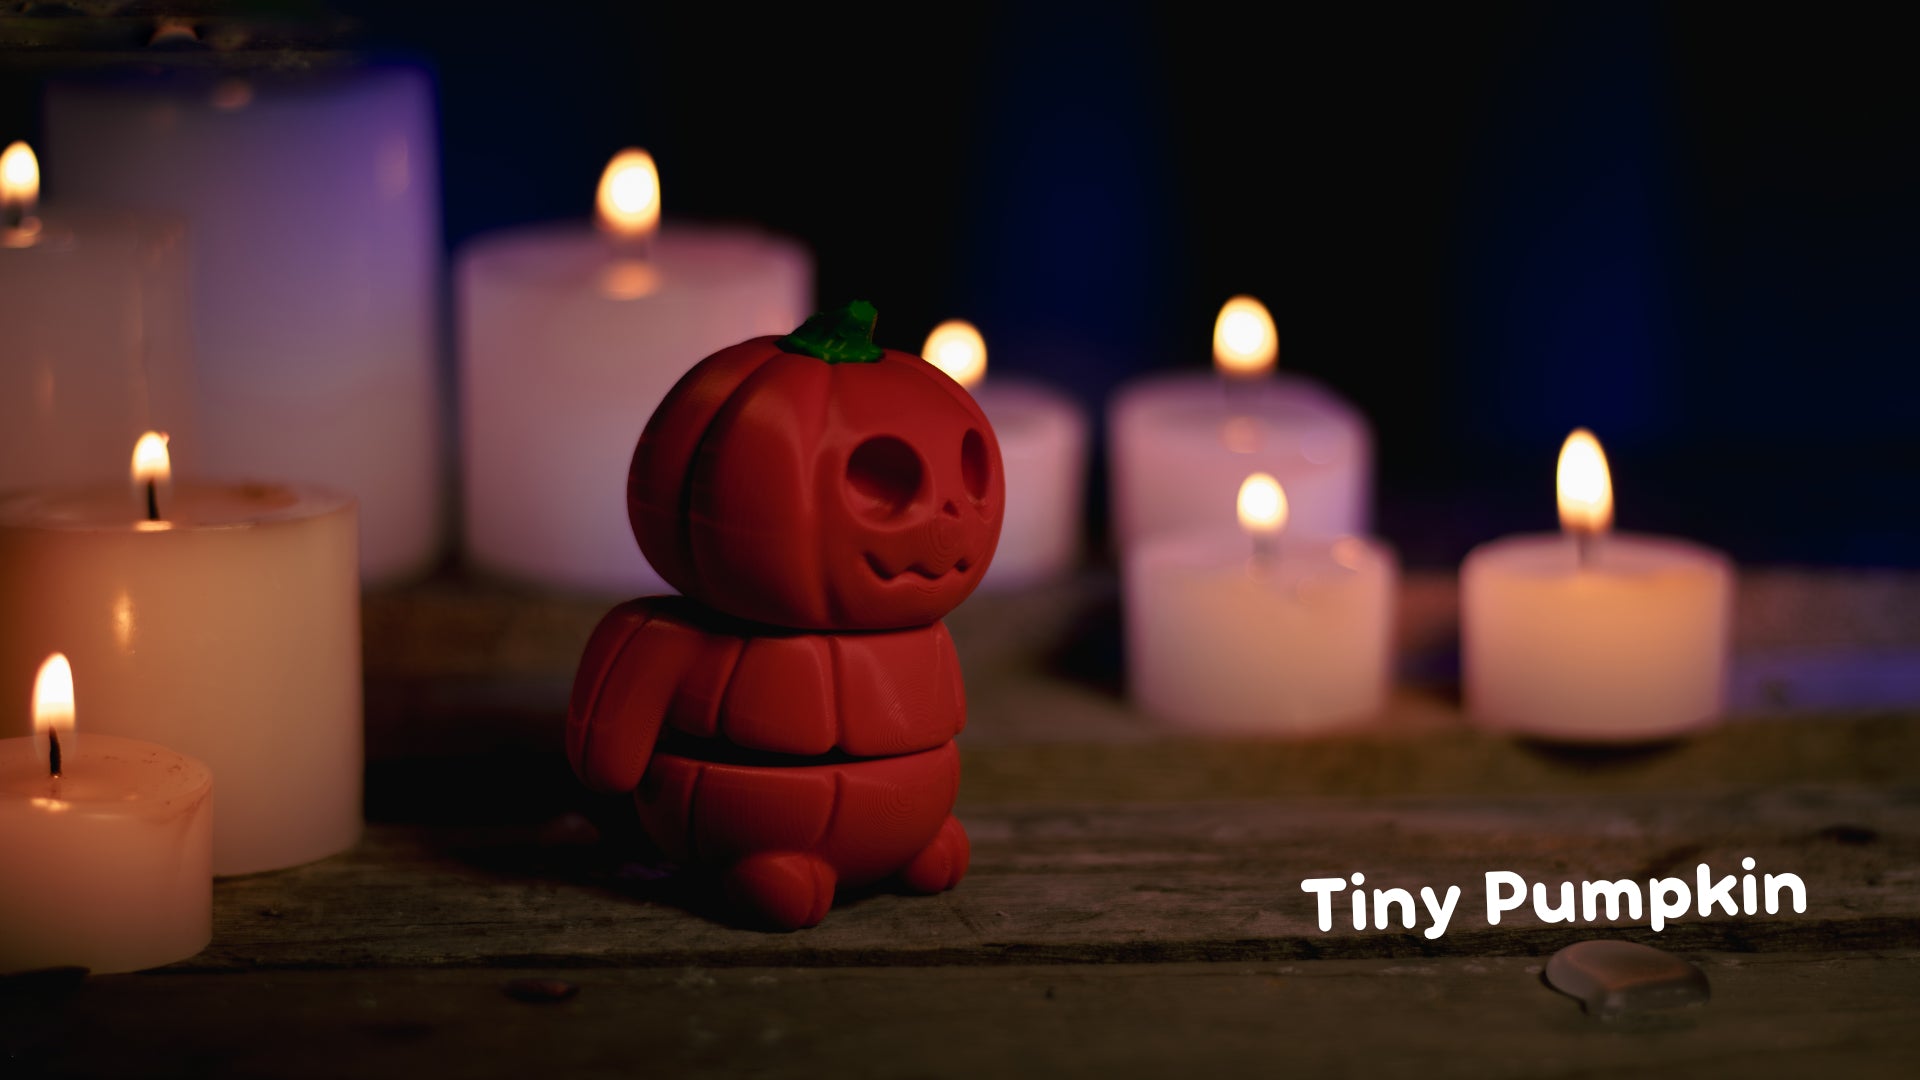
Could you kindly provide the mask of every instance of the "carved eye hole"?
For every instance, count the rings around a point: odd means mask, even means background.
[[[850,456],[847,467],[847,478],[856,508],[860,513],[879,518],[891,518],[905,512],[913,503],[923,484],[925,471],[918,454],[903,440],[889,436],[876,436],[861,443]]]
[[[963,484],[968,494],[977,501],[985,499],[989,489],[991,477],[991,466],[984,438],[977,430],[969,429],[964,435],[961,450],[961,463]]]

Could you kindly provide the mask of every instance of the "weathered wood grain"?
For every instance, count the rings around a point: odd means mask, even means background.
[[[564,1002],[529,1005],[502,991],[511,977],[552,971],[408,969],[276,973],[248,978],[183,973],[93,979],[62,997],[15,1002],[0,1018],[0,1050],[18,1073],[81,1076],[469,1077],[738,1075],[876,1077],[1294,1075],[1354,1074],[1430,1078],[1583,1075],[1895,1076],[1920,1056],[1914,1001],[1920,994],[1920,953],[1904,950],[1834,955],[1692,954],[1711,981],[1713,998],[1704,1006],[1624,1021],[1600,1022],[1540,982],[1541,957],[857,969],[771,967],[568,970],[579,992]]]
[[[1014,739],[974,730],[994,723],[992,710],[981,708],[960,740],[963,751],[963,797],[986,802],[1045,799],[1147,801],[1311,795],[1346,796],[1529,794],[1589,795],[1726,790],[1806,783],[1896,784],[1920,780],[1920,713],[1732,722],[1683,741],[1634,749],[1582,749],[1536,744],[1483,733],[1448,719],[1431,719],[1416,694],[1406,693],[1386,723],[1312,738],[1222,739],[1144,734],[1136,738]],[[1051,717],[1028,715],[1018,721],[1032,726],[1052,723]]]
[[[974,839],[974,869],[958,890],[933,898],[874,894],[844,904],[819,928],[790,935],[727,926],[697,883],[552,828],[374,828],[358,851],[308,867],[219,883],[214,943],[180,969],[197,971],[452,966],[890,965],[1225,961],[1347,957],[1539,955],[1597,932],[1589,923],[1543,925],[1527,910],[1486,925],[1482,874],[1503,868],[1546,883],[1675,875],[1691,880],[1697,862],[1731,874],[1748,855],[1765,871],[1799,873],[1811,896],[1806,914],[1686,917],[1656,936],[1641,923],[1616,934],[1673,948],[1787,952],[1920,946],[1920,788],[1824,787],[1705,794],[1127,803],[964,803],[960,812]],[[1332,932],[1321,932],[1301,879],[1357,872],[1375,887],[1461,886],[1464,894],[1450,930],[1436,941],[1402,929],[1355,932],[1340,907]]]
[[[1798,684],[1797,650],[1884,650],[1896,665],[1920,644],[1920,575],[1754,571],[1742,577],[1737,644],[1777,686],[1748,699],[1793,719],[1736,721],[1684,742],[1632,751],[1575,752],[1482,735],[1461,716],[1452,682],[1458,602],[1450,575],[1413,575],[1401,593],[1402,687],[1383,716],[1319,738],[1221,740],[1175,736],[1129,706],[1119,680],[1119,614],[1111,575],[1092,572],[1025,596],[976,596],[949,620],[968,672],[970,711],[960,812],[974,839],[973,871],[957,891],[930,899],[875,892],[848,900],[815,930],[776,935],[729,925],[699,882],[649,859],[621,827],[623,803],[584,796],[559,754],[561,709],[579,648],[611,598],[559,596],[451,575],[366,599],[370,831],[355,851],[304,868],[217,882],[215,941],[199,956],[154,973],[89,979],[65,991],[0,979],[0,1073],[72,1075],[476,1076],[569,1075],[1164,1075],[1333,1071],[1429,1077],[1598,1073],[1904,1074],[1920,1043],[1920,712],[1816,712]],[[1735,873],[1743,856],[1806,879],[1808,912],[1684,918],[1667,927],[1543,924],[1526,908],[1486,925],[1483,873],[1503,868],[1540,882]],[[1627,937],[1693,956],[1709,971],[1715,999],[1704,1008],[1625,1024],[1593,1021],[1537,979],[1546,954],[1595,936]],[[1301,879],[1360,872],[1372,887],[1464,889],[1447,934],[1353,929],[1343,902],[1325,933]],[[529,1005],[502,992],[509,978],[558,975],[581,986],[570,1001]]]
[[[1125,728],[1082,717],[1094,730],[1074,737],[1069,711],[1008,698],[1005,713],[976,700],[968,729],[959,740],[963,758],[962,800],[974,806],[1050,801],[1139,803],[1316,796],[1628,795],[1646,792],[1712,792],[1794,784],[1890,785],[1920,782],[1920,715],[1866,715],[1731,723],[1683,742],[1629,751],[1581,751],[1525,743],[1472,730],[1453,720],[1429,720],[1412,692],[1388,726],[1302,739],[1212,739]],[[401,727],[368,736],[381,746],[369,759],[369,814],[382,822],[534,823],[588,803],[561,754],[561,715],[521,709],[491,713],[458,727]],[[432,741],[456,745],[433,754]]]

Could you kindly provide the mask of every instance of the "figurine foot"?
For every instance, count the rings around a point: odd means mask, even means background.
[[[962,825],[950,814],[933,840],[900,874],[907,887],[918,892],[933,894],[953,888],[964,876],[970,862],[970,843]]]
[[[826,916],[834,898],[837,876],[833,868],[817,856],[802,853],[778,852],[749,855],[732,866],[725,876],[725,890],[730,901],[744,913],[781,929],[793,930],[815,926]]]

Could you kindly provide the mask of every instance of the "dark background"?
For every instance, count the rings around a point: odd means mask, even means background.
[[[502,225],[587,214],[599,170],[622,145],[645,145],[661,165],[668,217],[754,221],[804,240],[816,253],[821,300],[873,299],[884,345],[913,349],[940,318],[971,318],[987,335],[995,368],[1054,379],[1097,413],[1118,381],[1147,370],[1208,365],[1213,314],[1231,293],[1259,295],[1276,312],[1285,368],[1324,379],[1372,417],[1379,442],[1378,528],[1413,566],[1450,566],[1474,543],[1511,530],[1555,527],[1551,474],[1560,439],[1576,424],[1594,428],[1612,456],[1621,528],[1687,534],[1750,562],[1920,566],[1920,374],[1920,210],[1920,78],[1895,9],[1695,4],[1300,5],[1250,12],[1212,4],[958,5],[768,11],[717,3],[553,5],[368,1],[269,7],[281,15],[345,17],[335,38],[433,71],[439,87],[447,247]],[[0,133],[34,133],[43,63],[10,69]],[[1105,507],[1100,474],[1089,518],[1098,544]],[[60,5],[10,5],[10,16]]]

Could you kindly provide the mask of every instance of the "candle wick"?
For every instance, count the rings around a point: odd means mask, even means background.
[[[1250,416],[1253,412],[1254,385],[1255,380],[1239,376],[1223,374],[1220,377],[1225,408],[1230,420]]]
[[[1595,560],[1598,537],[1598,531],[1587,529],[1578,529],[1573,534],[1577,565],[1583,569],[1591,568]]]
[[[158,505],[157,488],[157,481],[150,479],[146,481],[146,512],[148,521],[163,521]]]
[[[62,751],[57,731],[49,728],[49,777],[56,779],[62,775]]]
[[[1277,558],[1278,534],[1262,531],[1251,533],[1252,548],[1251,563],[1257,568],[1263,571]]]
[[[599,228],[612,250],[619,258],[642,263],[651,262],[656,230],[623,231],[601,222]]]

